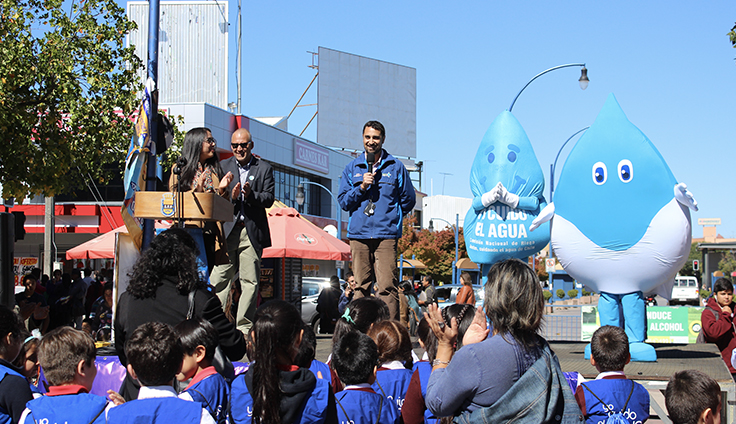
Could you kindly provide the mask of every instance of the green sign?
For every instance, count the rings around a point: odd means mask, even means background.
[[[647,322],[647,342],[654,343],[695,343],[696,339],[701,327],[701,319],[702,307],[671,306],[655,306],[646,308]],[[597,306],[582,306],[581,340],[590,341],[593,333],[600,325],[600,320],[598,315]]]

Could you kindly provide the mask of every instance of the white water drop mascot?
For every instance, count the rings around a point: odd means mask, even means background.
[[[578,281],[601,293],[598,308],[601,324],[623,327],[629,339],[631,359],[635,361],[656,361],[655,349],[646,343],[646,321],[644,293],[652,292],[671,282],[687,260],[691,243],[690,209],[697,211],[697,203],[684,184],[678,183],[663,158],[648,138],[626,118],[615,98],[611,93],[594,123],[575,145],[564,164],[554,199],[535,220],[532,229],[544,222],[551,220],[551,245],[563,268]],[[590,358],[589,344],[584,357]]]
[[[474,199],[464,221],[464,234],[467,251],[472,261],[482,266],[482,272],[484,280],[491,265],[503,259],[512,258],[523,259],[539,251],[549,243],[549,232],[545,229],[531,234],[529,227],[534,219],[547,204],[542,194],[544,189],[544,176],[528,137],[518,121],[509,111],[503,111],[492,123],[482,139],[470,172],[470,184]]]

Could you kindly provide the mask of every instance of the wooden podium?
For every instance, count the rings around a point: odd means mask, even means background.
[[[217,221],[229,222],[233,220],[233,206],[230,201],[214,193],[200,192],[190,192],[182,193],[184,199],[182,216],[184,220]],[[178,219],[179,193],[165,192],[139,191],[135,195],[134,217],[138,218],[151,219]]]

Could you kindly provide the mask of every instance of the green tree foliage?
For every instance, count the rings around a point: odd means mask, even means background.
[[[441,231],[430,232],[426,229],[416,229],[417,218],[413,214],[404,218],[402,236],[398,242],[397,254],[403,254],[405,259],[411,259],[413,255],[428,267],[421,273],[430,275],[435,281],[450,282],[452,274],[452,262],[455,257],[454,232],[454,226]],[[459,237],[459,258],[465,257],[465,246],[462,228],[460,228]]]
[[[569,298],[576,298],[578,294],[578,290],[576,289],[572,289],[567,291],[567,294]]]
[[[136,94],[140,86],[136,73],[142,64],[130,47],[125,49],[124,38],[134,27],[114,0],[74,1],[65,3],[60,0],[0,0],[0,133],[3,139],[0,143],[0,182],[3,188],[2,197],[22,198],[28,195],[43,194],[49,196],[62,193],[71,186],[84,184],[84,178],[91,178],[102,183],[106,182],[105,165],[124,160],[134,128],[129,116],[137,106]]]
[[[736,48],[736,23],[734,26],[728,34],[730,41],[731,42],[733,47]]]
[[[723,275],[730,278],[732,272],[736,270],[736,258],[732,250],[725,253],[723,258],[719,261],[718,266],[719,271],[723,272]]]
[[[566,293],[565,292],[563,289],[557,289],[556,292],[556,294],[559,299],[563,299],[564,298]]]
[[[544,290],[543,293],[543,295],[545,302],[549,302],[549,301],[552,297],[552,293],[548,290]]]

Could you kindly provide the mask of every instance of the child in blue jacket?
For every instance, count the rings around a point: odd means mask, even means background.
[[[96,350],[94,340],[87,334],[69,327],[59,327],[44,336],[38,347],[38,357],[46,379],[51,384],[46,395],[28,402],[19,423],[28,424],[48,422],[53,423],[75,422],[96,423],[106,423],[106,411],[113,406],[106,398],[89,393],[97,373],[95,364]]]
[[[411,380],[413,371],[412,347],[408,329],[397,321],[387,320],[375,324],[368,330],[367,335],[377,344],[379,355],[379,367],[376,374],[376,381],[372,386],[375,391],[382,394],[395,403],[400,413]]]
[[[33,397],[29,384],[21,373],[21,370],[11,364],[20,353],[23,343],[22,331],[24,327],[20,317],[16,313],[4,306],[0,306],[0,424],[13,423],[18,422],[25,408],[26,402],[30,401]]]
[[[400,415],[396,403],[376,391],[370,386],[375,382],[378,359],[378,349],[374,341],[368,336],[357,331],[350,331],[334,343],[332,354],[332,363],[337,375],[345,386],[343,390],[335,395],[338,417],[341,424],[391,424],[400,422]]]
[[[648,392],[643,386],[631,380],[627,379],[623,371],[625,366],[630,361],[629,344],[628,338],[623,328],[612,326],[603,326],[594,332],[591,341],[591,364],[598,370],[599,374],[595,380],[582,383],[576,388],[575,397],[585,418],[587,423],[592,424],[606,421],[607,417],[612,414],[622,412],[625,419],[631,423],[643,423],[649,418],[650,398]]]
[[[224,377],[217,373],[212,363],[218,342],[218,333],[210,322],[201,318],[186,320],[179,324],[175,328],[184,349],[184,357],[182,363],[182,368],[176,378],[180,381],[192,380],[179,395],[180,399],[201,403],[216,422],[224,422],[228,405],[229,387]]]
[[[138,398],[112,408],[108,414],[108,424],[142,423],[215,424],[214,420],[209,413],[200,403],[186,401],[178,398],[173,386],[174,379],[182,364],[184,350],[177,334],[170,325],[158,322],[148,322],[139,326],[126,342],[125,351],[128,362],[127,368],[130,375],[140,383]]]

